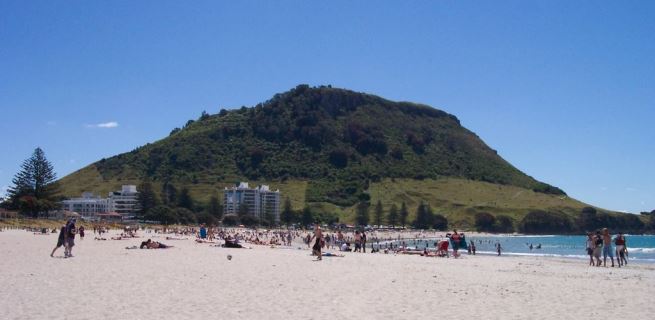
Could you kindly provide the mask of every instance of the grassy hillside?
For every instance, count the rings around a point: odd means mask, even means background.
[[[428,202],[435,211],[447,217],[452,224],[461,227],[471,226],[475,212],[486,212],[511,216],[518,222],[528,211],[536,209],[561,212],[576,216],[582,208],[588,205],[566,196],[544,194],[520,187],[456,178],[443,178],[438,180],[428,179],[423,180],[405,179],[385,179],[379,182],[372,183],[367,191],[371,197],[371,202],[375,203],[380,199],[386,211],[394,204],[406,203],[410,212],[409,221],[414,219],[416,208],[421,201]],[[284,198],[289,197],[295,210],[300,210],[307,204],[317,211],[336,213],[342,222],[351,223],[355,222],[355,206],[340,206],[327,202],[309,202],[305,200],[309,182],[305,180],[288,180],[283,182],[269,181],[250,181],[251,184],[269,184],[275,189],[280,189]],[[62,179],[63,194],[78,195],[85,191],[92,191],[103,195],[112,190],[118,190],[122,184],[139,182],[117,179],[105,181],[93,166],[84,168],[75,174]],[[217,183],[213,184],[204,184],[188,185],[194,199],[205,203],[212,194],[221,194],[221,190],[230,183]],[[71,182],[70,178],[84,176],[84,181],[92,183],[79,184]],[[161,188],[161,184],[155,182],[155,188]]]
[[[520,217],[528,209],[554,209],[565,212],[577,210],[584,205],[568,198],[562,190],[538,181],[520,171],[503,159],[476,135],[462,126],[455,116],[428,106],[405,102],[394,102],[372,95],[328,87],[311,88],[301,85],[253,107],[220,112],[214,115],[204,114],[196,121],[191,120],[182,128],[175,128],[168,137],[113,157],[101,160],[61,179],[61,195],[77,196],[84,191],[92,191],[102,195],[119,188],[123,184],[138,184],[144,179],[151,180],[156,190],[161,190],[165,184],[189,188],[195,199],[203,203],[227,186],[239,181],[270,184],[291,198],[296,209],[309,205],[321,211],[336,212],[343,221],[353,221],[353,209],[358,199],[369,198],[374,202],[380,199],[387,205],[406,201],[412,212],[420,200],[429,201],[432,207],[456,221],[469,222],[472,214],[480,210]]]

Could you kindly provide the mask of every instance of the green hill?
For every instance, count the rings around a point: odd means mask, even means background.
[[[545,209],[567,213],[577,212],[585,205],[567,197],[562,190],[538,181],[515,168],[484,143],[477,135],[463,127],[455,116],[428,106],[406,102],[394,102],[372,95],[337,88],[300,86],[250,108],[223,110],[216,115],[203,114],[197,121],[190,121],[181,129],[175,128],[168,137],[126,153],[101,160],[60,179],[62,195],[75,197],[85,190],[104,193],[129,183],[136,184],[148,177],[159,190],[166,184],[189,188],[193,196],[200,201],[206,201],[224,187],[238,181],[270,184],[291,198],[296,209],[307,205],[325,211],[338,213],[343,221],[353,221],[354,204],[360,199],[382,200],[386,204],[407,202],[411,210],[421,201],[428,201],[434,208],[454,221],[469,223],[472,213],[483,211],[506,214],[518,218],[531,209]]]

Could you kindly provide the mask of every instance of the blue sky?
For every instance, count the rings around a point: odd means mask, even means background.
[[[0,157],[0,188],[5,189],[21,163],[40,145],[61,177],[93,162],[165,137],[172,129],[198,117],[204,109],[213,114],[224,108],[250,106],[302,83],[313,85],[327,84],[376,94],[391,99],[424,103],[456,115],[465,127],[475,132],[508,161],[533,177],[560,187],[575,198],[608,209],[636,212],[655,209],[655,129],[655,1],[370,1],[196,1],[192,4],[180,1],[0,1],[0,104],[3,153]]]

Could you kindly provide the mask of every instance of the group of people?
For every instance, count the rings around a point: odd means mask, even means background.
[[[628,259],[628,253],[626,239],[622,232],[619,232],[613,239],[607,227],[603,229],[596,231],[595,235],[591,232],[587,232],[586,250],[589,257],[589,266],[601,266],[601,254],[602,252],[603,259],[602,263],[606,268],[607,264],[607,258],[609,257],[611,261],[611,267],[615,267],[614,259],[615,253],[617,259],[618,267],[627,265]],[[614,249],[611,247],[614,243]]]
[[[54,254],[58,248],[64,246],[64,257],[66,258],[73,257],[72,250],[75,244],[74,242],[75,236],[78,231],[76,228],[76,218],[70,218],[60,229],[58,240],[56,246],[52,251],[50,256],[54,258]],[[80,236],[83,237],[84,231],[83,227],[80,227]]]

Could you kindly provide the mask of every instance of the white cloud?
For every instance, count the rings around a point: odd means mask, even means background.
[[[48,121],[45,123],[49,126],[56,126],[57,124],[57,122],[55,121],[50,120],[52,121]]]
[[[637,190],[636,188],[628,187],[624,189],[629,192],[637,191]]]
[[[118,122],[112,121],[108,122],[95,124],[89,124],[85,125],[85,127],[90,128],[115,128],[119,126]]]

